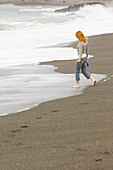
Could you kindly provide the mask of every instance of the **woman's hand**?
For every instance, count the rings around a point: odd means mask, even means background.
[[[87,61],[87,66],[88,68],[89,64]]]
[[[77,60],[76,62],[82,64],[82,61]]]

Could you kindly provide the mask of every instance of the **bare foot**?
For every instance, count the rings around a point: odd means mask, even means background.
[[[72,88],[79,88],[81,86],[78,85],[74,85],[76,86],[72,86]]]
[[[92,86],[95,86],[96,82],[96,80],[94,80],[92,84]]]

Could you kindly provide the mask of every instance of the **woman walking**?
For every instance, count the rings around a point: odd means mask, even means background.
[[[81,69],[83,74],[87,79],[91,79],[92,83],[92,86],[94,86],[96,82],[96,80],[92,77],[90,73],[86,71],[87,66],[88,62],[87,64],[88,52],[88,41],[81,31],[77,31],[79,32],[75,32],[77,33],[75,34],[79,41],[77,48],[78,53],[78,57],[76,63],[76,85],[71,87],[76,88],[74,87],[79,88],[80,86],[79,87],[80,75],[80,69]]]

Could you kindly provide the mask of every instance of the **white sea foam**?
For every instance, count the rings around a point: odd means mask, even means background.
[[[4,5],[0,5],[0,41],[1,39],[0,48],[0,66],[18,65],[22,64],[31,63],[36,63],[42,61],[46,61],[64,59],[72,59],[76,58],[76,54],[74,52],[73,48],[54,48],[38,49],[41,47],[56,45],[60,43],[68,42],[77,40],[74,35],[76,31],[81,30],[87,35],[92,35],[113,32],[113,8],[111,7],[108,8],[101,5],[97,5],[81,7],[77,12],[67,13],[54,13],[55,9],[57,9],[60,7],[46,6],[24,6]]]
[[[82,74],[81,77],[80,86],[82,86],[78,89],[74,89],[70,86],[74,85],[74,75],[72,74],[61,74],[54,72],[54,68],[52,67],[46,66],[42,66],[26,65],[28,66],[11,67],[6,70],[4,70],[4,75],[0,79],[0,116],[21,111],[24,110],[29,109],[40,104],[40,103],[52,100],[75,95],[82,93],[82,90],[88,86],[91,85],[91,81],[87,81],[85,77]],[[93,75],[96,79],[98,81],[105,77],[105,75]],[[12,74],[12,70],[13,72],[13,77]]]

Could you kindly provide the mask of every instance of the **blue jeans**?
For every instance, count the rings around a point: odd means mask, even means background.
[[[81,69],[84,76],[85,76],[88,80],[90,76],[91,76],[89,72],[86,71],[87,65],[87,57],[83,57],[85,58],[81,58],[82,63],[80,64],[81,63],[76,63],[76,81],[80,81],[80,69]]]

